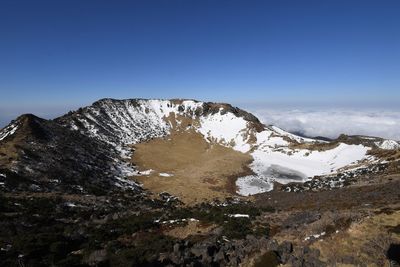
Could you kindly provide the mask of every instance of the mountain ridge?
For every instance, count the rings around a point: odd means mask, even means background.
[[[120,179],[144,174],[130,162],[135,152],[133,145],[155,139],[166,138],[174,132],[191,132],[204,138],[208,145],[221,145],[251,156],[254,160],[249,166],[253,173],[244,177],[237,177],[237,193],[245,195],[265,192],[273,189],[273,183],[305,182],[314,176],[325,175],[348,168],[356,168],[379,162],[381,158],[367,155],[371,149],[395,149],[398,144],[380,138],[342,137],[329,142],[297,136],[274,126],[265,126],[253,114],[226,103],[217,103],[183,99],[162,100],[158,99],[119,99],[105,98],[94,102],[93,104],[68,113],[53,120],[44,120],[31,114],[23,115],[0,131],[0,144],[13,139],[19,133],[18,124],[25,119],[27,125],[31,125],[31,133],[26,134],[39,140],[43,139],[42,146],[43,151],[53,151],[50,144],[58,148],[66,144],[60,139],[67,138],[72,147],[83,141],[88,144],[83,151],[76,151],[71,147],[70,153],[87,153],[87,157],[93,159],[93,164],[98,165],[95,150],[110,151],[106,166],[111,169],[106,180],[115,181],[112,175]],[[38,149],[32,144],[24,140],[23,145],[33,149]],[[2,157],[4,163],[6,155]],[[66,157],[71,159],[72,155]]]
[[[60,119],[65,126],[77,129],[84,133],[108,142],[119,145],[128,157],[132,156],[130,151],[124,151],[123,145],[139,143],[156,138],[163,138],[175,131],[186,131],[190,129],[202,135],[210,144],[214,143],[229,147],[240,152],[251,154],[254,160],[250,165],[254,175],[238,178],[237,185],[239,194],[252,194],[272,190],[275,180],[283,183],[304,181],[316,175],[326,175],[336,171],[348,165],[362,166],[361,161],[372,162],[379,160],[368,156],[366,152],[377,145],[372,142],[368,142],[368,147],[363,145],[367,142],[355,142],[335,140],[324,146],[325,141],[306,138],[289,133],[277,127],[264,125],[252,114],[225,103],[215,103],[181,99],[166,100],[152,99],[137,99],[117,100],[108,98],[97,101],[91,106],[86,107]],[[146,132],[146,136],[137,136],[137,132],[141,133]]]
[[[131,188],[135,190],[140,188],[131,181],[119,181],[124,176],[123,171],[126,167],[121,161],[115,162],[120,156],[118,152],[111,146],[95,139],[85,136],[78,132],[69,130],[53,121],[43,119],[31,114],[25,114],[20,116],[7,127],[0,134],[4,138],[0,139],[0,170],[6,177],[4,182],[7,190],[27,190],[31,189],[44,192],[55,191],[84,193],[112,189],[118,183],[122,183],[121,187]]]

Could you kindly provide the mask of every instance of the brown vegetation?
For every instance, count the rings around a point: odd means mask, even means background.
[[[381,213],[364,218],[360,223],[353,223],[348,230],[333,235],[329,238],[325,238],[323,242],[318,242],[314,243],[313,247],[318,248],[321,252],[322,257],[332,264],[343,263],[347,261],[354,261],[346,263],[352,264],[360,264],[367,261],[372,266],[385,266],[387,263],[386,253],[391,243],[396,242],[400,242],[400,236],[397,234],[388,232],[386,228],[392,227],[400,223],[400,210],[391,214],[387,214]]]
[[[144,187],[156,193],[165,191],[179,197],[186,203],[197,203],[202,201],[228,197],[235,193],[236,189],[235,184],[236,177],[248,174],[251,171],[246,167],[252,160],[251,156],[217,144],[211,144],[206,142],[201,134],[191,131],[174,131],[172,134],[164,138],[155,139],[148,142],[135,145],[135,151],[132,159],[133,163],[139,167],[139,170],[155,170],[148,176],[143,176],[135,177],[139,182],[143,183]],[[167,173],[173,175],[169,177],[163,177],[158,174]]]
[[[318,142],[306,143],[302,143],[294,142],[293,140],[289,139],[289,148],[294,149],[307,149],[313,151],[319,151],[319,152],[333,149],[337,147],[340,143],[338,142]]]
[[[212,224],[208,224],[202,223],[198,221],[189,221],[187,224],[180,226],[175,227],[171,229],[164,231],[164,234],[175,238],[184,239],[190,236],[203,235],[208,235],[210,231],[216,227],[216,225]]]

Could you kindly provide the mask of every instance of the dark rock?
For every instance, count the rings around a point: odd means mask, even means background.
[[[176,243],[173,247],[173,252],[175,255],[179,255],[180,253],[180,247],[181,247],[179,243]]]
[[[100,263],[105,261],[107,258],[107,251],[104,249],[100,250],[97,250],[92,252],[89,256],[87,260],[87,263],[91,266],[96,266]]]
[[[279,245],[276,251],[282,262],[285,263],[289,260],[290,256],[293,251],[293,247],[292,243],[288,242],[289,241],[284,241],[283,243]]]
[[[226,256],[224,252],[221,249],[220,251],[216,253],[214,257],[214,261],[218,262],[222,262],[226,260]]]

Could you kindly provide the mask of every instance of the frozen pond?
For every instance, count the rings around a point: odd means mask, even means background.
[[[273,182],[275,181],[284,184],[291,182],[303,182],[307,180],[307,176],[299,171],[288,168],[280,165],[272,164],[266,170],[262,172],[258,175],[254,175],[246,176],[238,178],[236,183],[239,188],[238,193],[242,195],[251,195],[255,194],[269,191],[273,189]]]

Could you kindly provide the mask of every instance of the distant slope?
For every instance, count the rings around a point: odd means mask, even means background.
[[[28,114],[21,116],[6,127],[0,131],[0,173],[2,177],[2,183],[6,190],[30,190],[42,192],[55,191],[83,193],[88,192],[95,193],[104,192],[122,187],[136,189],[137,187],[133,182],[118,180],[125,176],[124,168],[129,169],[121,162],[119,153],[111,146],[101,141],[83,135],[78,132],[69,130],[54,122],[42,119],[32,115]]]

